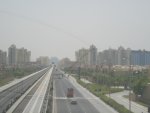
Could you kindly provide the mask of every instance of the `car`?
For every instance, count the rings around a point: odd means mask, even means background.
[[[71,104],[76,105],[77,103],[77,101],[76,100],[72,100],[71,103]]]

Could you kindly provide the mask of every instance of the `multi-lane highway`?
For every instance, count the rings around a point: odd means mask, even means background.
[[[67,76],[61,73],[63,73],[63,72],[52,67],[51,69],[47,68],[45,69],[28,76],[28,77],[23,78],[16,83],[11,85],[7,85],[10,87],[5,87],[2,89],[1,87],[0,94],[0,113],[46,113],[47,106],[49,102],[52,103],[52,101],[48,101],[50,97],[53,97],[53,106],[49,106],[48,110],[49,109],[51,109],[52,113],[119,113],[106,104],[104,102],[77,83],[75,79],[71,76]],[[74,97],[72,98],[67,98],[67,92],[68,88],[73,88],[74,90]],[[52,90],[50,90],[51,83],[53,83],[53,96],[49,93],[51,92],[52,94]],[[76,101],[78,103],[76,104],[71,104],[72,100]]]
[[[99,103],[99,102],[98,98],[94,98],[93,96],[85,97],[86,96],[81,93],[82,92],[80,88],[74,84],[72,82],[69,78],[65,77],[59,77],[59,75],[58,75],[54,77],[53,84],[54,89],[53,98],[54,105],[53,106],[53,113],[117,113],[117,112],[104,103]],[[73,100],[76,100],[77,102],[76,106],[71,104],[72,99],[68,99],[66,96],[67,90],[69,88],[73,88],[74,90],[74,96]],[[94,102],[98,103],[98,106],[102,109],[97,109],[97,106],[90,102],[90,100],[94,100]],[[84,92],[82,93],[86,93],[88,92]]]
[[[58,107],[54,109],[56,110],[54,111],[58,111],[55,113],[99,113],[89,102],[88,100],[84,99],[84,97],[80,94],[78,90],[76,90],[74,91],[76,100],[77,101],[77,105],[71,105],[71,99],[68,99],[66,96],[67,88],[69,87],[73,87],[75,89],[69,81],[65,79],[56,79],[54,83],[54,87],[55,91],[54,99],[56,99],[55,102],[55,107]]]

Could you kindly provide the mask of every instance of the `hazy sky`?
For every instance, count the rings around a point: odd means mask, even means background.
[[[0,0],[0,49],[5,50],[12,44],[16,44],[17,48],[24,47],[32,51],[32,60],[39,56],[56,56],[60,58],[67,57],[74,59],[74,52],[80,48],[84,47],[87,48],[92,44],[96,45],[99,51],[109,48],[116,48],[121,45],[125,47],[125,48],[129,47],[133,49],[143,49],[150,50],[150,0]]]

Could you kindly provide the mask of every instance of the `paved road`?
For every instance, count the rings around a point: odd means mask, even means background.
[[[19,82],[15,84],[14,84],[6,89],[1,91],[0,94],[0,113],[5,113],[18,98],[30,87],[31,87],[33,83],[39,79],[46,71],[47,73],[47,69],[46,69],[44,70],[43,70],[26,79]]]
[[[114,93],[110,95],[112,99],[113,99],[117,102],[121,104],[127,108],[128,110],[129,108],[129,100],[123,97],[124,95],[128,95],[129,93],[129,91],[122,91],[124,92]],[[132,101],[131,104],[131,111],[135,113],[148,113],[147,110],[148,108],[138,104]]]
[[[102,102],[103,103],[99,103],[99,99],[90,95],[86,96],[82,94],[84,93],[88,93],[86,91],[82,91],[81,86],[80,87],[75,84],[69,79],[65,77],[59,79],[59,77],[55,77],[54,82],[54,94],[53,99],[54,97],[54,109],[53,113],[118,113],[111,108]],[[70,87],[74,88],[74,92],[75,96],[74,99],[77,100],[77,105],[72,105],[70,104],[71,100],[66,98],[67,88],[72,88]],[[97,105],[94,104],[90,101],[93,101],[97,103]],[[98,109],[97,106],[98,105],[101,109]]]

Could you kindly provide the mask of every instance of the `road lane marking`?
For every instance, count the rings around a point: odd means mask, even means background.
[[[54,99],[54,94],[56,97],[56,92],[55,79],[53,82],[53,88],[54,86],[53,91],[53,112],[51,113],[57,113],[57,103],[55,97]]]
[[[90,98],[78,97],[73,97],[73,99],[80,100],[99,100],[96,98]],[[65,97],[52,97],[55,99],[60,100],[65,100],[69,98]]]
[[[80,107],[81,103],[80,105],[80,102],[78,102],[79,106],[82,110],[84,113],[86,113],[85,109],[82,109],[85,107]],[[75,94],[74,93],[74,95],[75,95]]]
[[[80,99],[78,100],[83,99],[83,97],[77,97],[75,93],[75,90],[78,90],[72,85],[73,84],[69,82],[68,79],[65,78],[65,80],[73,86],[74,92],[74,97],[73,98],[69,98],[67,99],[68,101],[68,106],[70,109],[71,111],[71,107],[70,100],[75,99]],[[81,104],[79,103],[81,102],[78,102],[79,105],[78,106],[83,113],[86,113],[85,109],[82,109],[84,108],[80,106]],[[67,86],[65,82],[64,81],[64,85]],[[84,99],[85,99],[86,98],[84,98]]]
[[[69,107],[69,103],[68,105],[69,102],[67,100],[66,105],[69,111],[69,113],[72,113],[70,108]],[[61,89],[63,89],[61,84],[60,86],[61,88],[60,88],[63,93],[64,97],[67,98],[65,93],[64,90]]]

